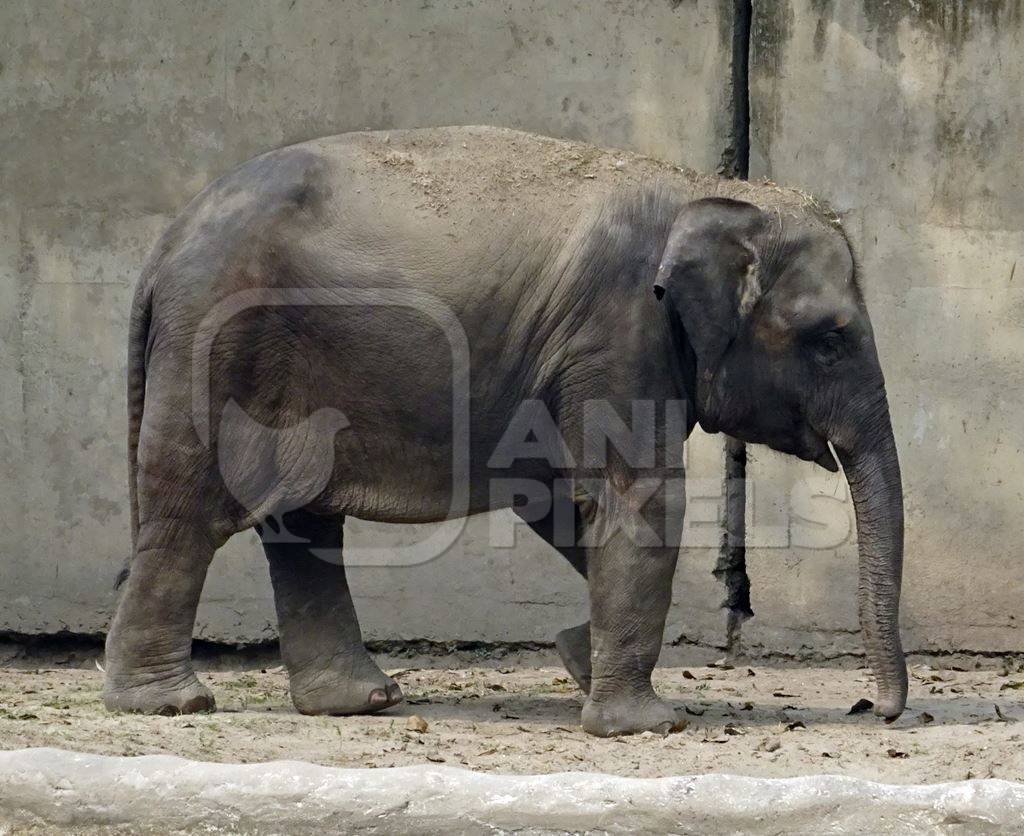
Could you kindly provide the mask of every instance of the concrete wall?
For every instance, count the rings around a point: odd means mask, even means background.
[[[6,473],[0,487],[0,631],[103,631],[115,599],[110,583],[128,549],[123,392],[126,318],[136,272],[158,234],[194,191],[226,169],[268,147],[343,130],[453,123],[494,123],[625,147],[714,171],[730,141],[731,2],[395,2],[52,2],[0,5],[0,105],[6,109],[0,148],[0,455]],[[1024,267],[1014,268],[1024,249],[1021,3],[756,0],[751,53],[752,173],[818,193],[839,208],[858,250],[888,380],[907,498],[906,643],[909,649],[1021,650],[1019,589],[1024,588],[1024,428],[1018,414],[1024,377]],[[856,651],[856,552],[845,483],[801,463],[754,449],[749,519],[755,619],[744,629],[747,644],[763,650],[828,654]],[[490,517],[473,518],[456,547],[423,566],[358,566],[351,574],[368,637],[540,641],[585,616],[584,585],[526,531],[515,554],[488,547]],[[683,643],[721,641],[721,590],[712,577],[721,501],[719,442],[700,436],[691,442],[688,527],[667,638]],[[274,636],[274,617],[263,560],[253,536],[243,534],[217,557],[200,609],[198,636],[242,643]],[[349,523],[352,544],[410,542],[417,531]]]
[[[0,4],[0,105],[5,109],[0,142],[0,463],[0,629],[24,633],[104,631],[116,599],[111,584],[129,549],[124,394],[127,313],[137,271],[162,229],[197,189],[232,166],[270,147],[347,130],[466,123],[489,123],[620,146],[714,171],[729,141],[731,4],[723,0],[628,2],[546,2],[241,0],[167,3],[162,0],[26,1]],[[376,638],[550,640],[555,630],[585,617],[584,586],[567,566],[525,531],[517,554],[487,549],[489,520],[477,517],[454,549],[425,566],[356,568],[351,574],[366,634]],[[265,564],[252,534],[236,538],[214,563],[201,607],[196,635],[232,643],[272,638],[276,629]],[[416,532],[351,525],[353,543],[409,541]]]

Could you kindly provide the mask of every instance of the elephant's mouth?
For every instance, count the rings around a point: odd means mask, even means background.
[[[817,464],[831,473],[839,472],[839,465],[827,439],[809,427],[805,426],[796,437],[788,436],[767,441],[755,438],[744,438],[742,433],[735,436],[741,440],[756,443],[766,443],[770,448],[782,453],[795,456],[799,459]]]
[[[750,443],[761,443],[780,453],[794,456],[802,460],[814,463],[833,473],[838,472],[839,466],[826,438],[809,427],[805,426],[795,434],[788,433],[768,439],[748,436],[741,432],[733,435],[740,440]]]
[[[764,444],[777,451],[817,464],[833,474],[839,471],[839,465],[826,437],[808,423],[806,417],[795,411],[772,427],[761,427],[754,431],[742,427],[743,421],[722,421],[716,411],[706,399],[704,409],[698,411],[698,421],[702,429],[709,434],[722,432],[746,443]]]
[[[825,438],[809,429],[807,434],[812,437],[806,439],[802,450],[795,455],[803,460],[815,463],[830,472],[835,473],[839,471],[839,465],[833,452]]]

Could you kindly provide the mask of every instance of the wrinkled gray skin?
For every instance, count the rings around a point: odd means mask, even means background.
[[[860,612],[868,658],[878,680],[876,712],[891,720],[904,709],[907,682],[897,623],[904,532],[900,476],[882,375],[848,245],[834,220],[808,199],[789,190],[707,178],[638,156],[488,127],[343,135],[271,152],[230,172],[199,195],[165,234],[142,274],[132,313],[129,359],[130,453],[136,549],[107,643],[105,703],[112,710],[170,713],[212,710],[215,700],[192,672],[190,645],[196,607],[213,552],[233,533],[256,526],[265,541],[293,702],[304,713],[346,714],[379,710],[400,701],[402,693],[365,652],[341,560],[320,560],[310,550],[340,548],[344,515],[393,523],[431,521],[517,504],[515,497],[493,490],[492,477],[574,481],[555,503],[574,523],[579,540],[558,550],[588,579],[592,621],[557,637],[566,665],[588,693],[582,715],[583,728],[597,736],[669,729],[676,717],[650,685],[670,601],[682,506],[667,488],[650,493],[650,480],[680,476],[663,454],[677,442],[658,409],[655,461],[629,462],[615,454],[601,467],[581,458],[583,402],[605,399],[629,421],[631,402],[684,400],[691,412],[680,434],[700,425],[837,469],[827,442],[839,453],[854,498],[860,545]],[[519,405],[530,399],[546,404],[569,450],[511,462],[489,461]],[[469,403],[452,397],[452,352],[443,327],[457,320],[469,346]],[[453,478],[453,423],[462,402],[468,410],[468,479]],[[340,304],[353,290],[390,290],[388,308]],[[267,289],[310,290],[309,301],[283,306]],[[530,525],[551,543],[554,523],[550,513]],[[667,538],[663,543],[635,537],[645,524]],[[241,297],[247,301],[238,315],[220,316]]]

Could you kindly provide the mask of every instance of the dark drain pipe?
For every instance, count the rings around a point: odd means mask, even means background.
[[[714,576],[725,584],[726,597],[721,606],[728,611],[726,634],[726,654],[735,658],[741,651],[741,624],[754,615],[750,601],[750,583],[746,568],[745,526],[747,453],[744,443],[728,437],[725,444],[724,492],[725,502],[722,538]],[[746,179],[749,175],[750,131],[749,86],[749,57],[752,14],[752,0],[735,0],[732,47],[732,88],[733,110],[732,141],[723,156],[721,171],[727,177]]]

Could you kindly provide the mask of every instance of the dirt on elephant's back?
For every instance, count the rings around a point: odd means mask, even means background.
[[[607,741],[589,737],[578,726],[582,697],[564,671],[545,659],[539,668],[510,656],[479,666],[458,668],[464,662],[446,657],[380,660],[404,690],[409,701],[381,715],[343,718],[299,716],[289,704],[286,675],[280,667],[200,673],[215,693],[219,708],[216,714],[167,717],[108,714],[99,702],[103,676],[97,669],[5,669],[0,680],[0,743],[5,748],[48,746],[113,755],[172,754],[202,760],[243,763],[291,758],[345,767],[375,767],[438,763],[500,773],[599,772],[644,777],[722,772],[774,778],[832,772],[890,783],[916,783],[991,777],[1024,781],[1024,749],[1019,745],[1024,673],[1004,668],[953,670],[948,667],[912,665],[909,709],[893,726],[867,714],[847,715],[851,703],[873,692],[866,670],[845,668],[739,665],[732,669],[702,666],[658,668],[654,677],[658,690],[677,705],[686,728],[665,738],[650,734]]]
[[[483,126],[462,126],[343,134],[312,142],[329,155],[346,156],[356,150],[365,166],[413,188],[423,196],[423,206],[443,216],[454,208],[487,205],[498,210],[523,205],[552,211],[571,210],[605,194],[658,184],[677,190],[686,200],[713,195],[731,197],[778,209],[827,211],[806,194],[765,181],[754,183],[726,179],[630,151],[602,148],[582,142],[552,138],[509,129]]]
[[[392,175],[408,178],[428,197],[430,208],[444,213],[456,199],[501,204],[521,202],[524,197],[545,202],[554,201],[568,205],[622,186],[667,178],[697,183],[701,177],[694,172],[636,154],[604,149],[583,143],[555,139],[512,130],[487,127],[452,127],[351,135],[351,141],[366,152],[370,160]]]

